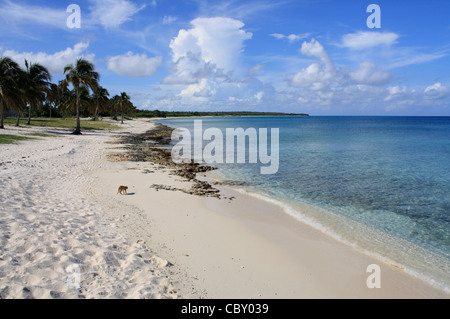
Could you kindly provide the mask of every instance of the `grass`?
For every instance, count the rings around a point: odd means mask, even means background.
[[[75,129],[76,127],[76,118],[31,118],[31,126],[40,127],[60,128]],[[85,120],[81,119],[81,130],[103,130],[118,129],[121,127],[105,121],[99,121]],[[4,123],[7,125],[16,125],[16,118],[9,117],[4,119]],[[28,119],[21,119],[20,125],[24,126],[27,120]]]
[[[0,134],[0,144],[15,144],[18,142],[26,140],[32,140],[33,138],[21,136],[13,135],[6,135]]]
[[[28,134],[24,134],[28,136],[41,137],[55,137],[57,136],[53,134],[39,133],[26,133]]]

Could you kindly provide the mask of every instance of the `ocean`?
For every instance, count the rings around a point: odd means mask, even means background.
[[[428,281],[435,286],[450,291],[450,117],[221,117],[217,118],[190,118],[161,120],[160,123],[176,128],[186,128],[194,134],[194,120],[202,120],[203,129],[218,128],[225,133],[225,128],[257,128],[279,128],[279,169],[276,174],[266,175],[260,173],[261,164],[215,164],[220,169],[214,174],[221,179],[233,181],[239,191],[255,196],[283,207],[285,213],[322,231],[347,244],[405,270],[410,274]]]

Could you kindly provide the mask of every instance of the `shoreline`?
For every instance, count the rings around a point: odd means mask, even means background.
[[[385,233],[370,226],[361,224],[343,216],[336,216],[325,208],[314,206],[305,202],[290,203],[283,199],[268,195],[263,192],[248,185],[240,179],[236,180],[229,179],[219,169],[208,172],[200,179],[209,183],[214,187],[219,189],[223,188],[232,190],[233,194],[228,196],[234,198],[237,194],[261,200],[273,206],[275,210],[281,209],[281,213],[290,217],[292,221],[304,224],[317,230],[327,236],[373,259],[395,268],[400,269],[409,275],[437,289],[442,291],[450,296],[450,288],[446,283],[447,277],[445,271],[447,264],[441,255],[433,251]],[[320,211],[320,214],[332,215],[334,224],[329,220],[325,222],[309,211]],[[404,248],[415,251],[415,256],[411,256],[404,252]],[[388,251],[383,247],[389,247]]]
[[[174,173],[175,168],[143,161],[131,160],[112,161],[108,154],[126,154],[131,145],[117,144],[117,137],[128,137],[146,132],[155,125],[146,119],[127,122],[122,130],[105,132],[88,132],[80,138],[62,133],[60,138],[24,142],[20,145],[8,146],[8,150],[18,163],[12,163],[14,170],[0,172],[13,178],[14,173],[40,168],[30,176],[22,176],[6,188],[6,195],[21,196],[23,204],[9,201],[2,212],[2,227],[9,227],[10,237],[3,245],[0,263],[1,282],[0,295],[5,298],[24,298],[30,295],[35,298],[216,298],[222,299],[275,298],[295,299],[300,298],[448,298],[449,295],[402,271],[363,254],[286,215],[280,207],[235,191],[231,188],[219,185],[220,196],[209,196],[218,192],[192,194],[194,179]],[[68,274],[65,268],[76,261],[81,265],[81,291],[68,289],[65,284]],[[366,285],[368,264],[379,263],[382,273],[382,289],[368,289]],[[20,163],[23,152],[41,149],[40,153],[31,157],[30,162]],[[39,184],[46,190],[46,201],[39,189],[17,186]],[[118,185],[125,185],[129,187],[127,196],[117,194]],[[57,272],[51,278],[47,269]],[[76,169],[80,172],[72,176],[72,169]],[[34,128],[40,132],[45,132],[45,128]],[[24,249],[23,240],[29,242]],[[201,176],[207,172],[200,170]]]
[[[208,197],[190,198],[172,191],[183,187],[171,184],[168,189],[156,190],[163,193],[168,202],[173,201],[180,195],[185,206],[174,203],[174,209],[168,209],[173,227],[177,218],[185,217],[178,211],[188,211],[183,222],[175,227],[181,234],[174,233],[172,229],[165,228],[159,240],[160,244],[169,238],[174,244],[171,249],[176,252],[166,255],[170,259],[197,274],[192,276],[203,283],[198,285],[204,291],[208,292],[208,297],[219,298],[236,298],[236,290],[245,291],[240,298],[365,298],[435,298],[447,298],[448,294],[431,286],[427,283],[377,259],[363,254],[353,248],[338,242],[307,225],[297,225],[298,229],[291,234],[293,241],[283,240],[283,230],[289,230],[294,219],[282,212],[280,207],[238,193],[230,188],[218,186],[222,199]],[[360,267],[345,271],[345,276],[335,270],[311,265],[309,270],[320,268],[328,274],[321,273],[312,279],[305,275],[308,271],[293,272],[288,268],[281,270],[286,265],[291,265],[293,269],[303,269],[304,259],[315,259],[319,265],[319,261],[326,256],[311,258],[320,247],[306,248],[301,255],[296,254],[293,244],[304,239],[300,233],[312,234],[308,241],[318,241],[338,249],[343,255],[357,263]],[[389,279],[388,287],[380,291],[368,289],[366,285],[367,274],[366,269],[372,262],[382,265],[383,276]],[[261,286],[274,274],[284,278],[275,280],[270,284],[278,288],[273,291]],[[348,288],[348,282],[331,282],[340,276],[346,279],[358,277],[355,287]],[[218,269],[227,269],[234,279],[225,279],[217,274]],[[209,262],[194,246],[202,246],[203,255],[214,256],[215,262]],[[180,254],[179,251],[195,250],[197,262],[187,261],[195,254],[191,253]],[[216,243],[217,250],[227,250],[226,259],[214,250],[212,242]],[[252,278],[253,288],[242,287],[242,282],[248,279]],[[258,213],[244,212],[250,203],[255,206]],[[159,223],[169,217],[156,213],[152,213]],[[253,253],[256,251],[264,251],[266,246],[272,248],[266,252],[274,258],[267,259],[266,253]],[[334,259],[328,259],[328,264],[343,260],[341,256]],[[235,284],[229,286],[218,288],[222,283],[231,281]],[[236,267],[237,263],[246,259],[249,266],[243,265]],[[337,255],[331,248],[325,255]],[[261,269],[257,265],[267,264],[267,269]],[[310,287],[305,291],[300,291],[298,287]],[[188,217],[204,220],[194,222]],[[329,278],[330,282],[324,283],[322,278]],[[227,248],[222,244],[231,240]],[[338,265],[338,269],[346,268],[346,265]],[[178,181],[166,181],[167,185]],[[272,224],[263,222],[268,218]],[[214,227],[214,232],[205,230]],[[247,250],[242,251],[242,246],[247,246]],[[248,274],[246,269],[251,269],[252,274]],[[140,205],[141,209],[146,210],[145,205]],[[277,224],[277,231],[271,228]],[[332,294],[333,289],[340,293]],[[158,205],[165,206],[159,200]],[[224,281],[217,280],[217,277],[224,279]]]
[[[399,261],[378,251],[365,247],[364,243],[368,243],[369,239],[365,238],[361,241],[355,241],[355,235],[350,235],[344,236],[339,232],[310,214],[304,212],[312,209],[319,210],[323,213],[330,214],[326,209],[313,206],[306,203],[296,203],[297,206],[287,202],[280,198],[272,197],[251,188],[247,188],[247,184],[240,182],[235,182],[222,176],[219,172],[213,171],[203,175],[203,179],[219,189],[229,189],[235,194],[239,194],[265,202],[270,205],[274,206],[283,214],[287,216],[294,222],[303,224],[314,229],[328,237],[357,251],[366,256],[395,268],[400,269],[409,275],[437,289],[442,291],[450,296],[450,288],[443,282],[427,274],[421,272],[406,262]],[[403,247],[408,247],[423,254],[438,264],[442,263],[442,257],[433,252],[399,238],[395,238],[389,235],[386,239],[387,235],[366,225],[360,225],[353,221],[343,216],[338,216],[340,223],[348,223],[346,231],[360,227],[359,232],[364,231],[365,237],[371,233],[371,239],[382,237],[392,252],[392,247],[396,247],[396,253],[405,254],[399,250]],[[440,271],[440,275],[443,276],[443,271]],[[358,233],[358,237],[363,236]]]
[[[296,222],[312,228],[325,236],[350,248],[378,262],[394,268],[398,269],[412,277],[450,296],[449,288],[443,283],[430,276],[424,274],[403,262],[396,261],[387,256],[363,247],[365,246],[349,240],[327,226],[326,226],[309,215],[305,215],[298,210],[290,206],[280,199],[276,199],[268,196],[232,186],[227,185],[223,188],[231,188],[233,194],[240,194],[266,203],[275,206],[273,210],[278,210],[280,214],[287,216],[292,222]],[[399,248],[402,244],[404,248],[408,243],[411,250],[411,244],[398,238],[389,238],[390,243]],[[414,245],[414,249],[422,252],[434,259],[438,259],[442,257],[433,252],[427,251],[422,247]],[[380,231],[364,226],[364,229],[372,234],[383,235]],[[208,177],[206,180],[211,181]]]

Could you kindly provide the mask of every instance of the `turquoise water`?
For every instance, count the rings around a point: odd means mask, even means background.
[[[221,178],[245,182],[243,190],[284,207],[286,212],[299,220],[306,222],[345,242],[403,268],[412,274],[425,279],[442,288],[449,289],[450,285],[450,117],[233,117],[229,118],[202,118],[204,129],[215,127],[224,131],[228,128],[280,128],[279,153],[280,166],[278,173],[273,175],[260,175],[261,164],[217,164]],[[194,119],[162,120],[165,125],[193,130]]]

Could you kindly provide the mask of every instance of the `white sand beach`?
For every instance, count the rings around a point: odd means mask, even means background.
[[[72,136],[68,130],[59,129],[7,127],[1,134],[22,134],[32,132],[52,133],[57,136],[40,138],[15,145],[0,145],[0,278],[0,298],[288,298],[449,298],[448,294],[396,268],[366,255],[333,239],[313,228],[294,220],[274,205],[221,186],[222,199],[201,197],[177,191],[151,188],[154,184],[189,190],[191,183],[178,176],[170,174],[170,169],[146,162],[112,162],[107,160],[107,153],[117,152],[119,146],[112,143],[117,135],[146,132],[154,125],[147,120],[128,121],[120,131],[85,131],[82,136]],[[368,289],[366,266],[377,263],[381,268],[381,289]],[[129,186],[128,195],[117,195],[119,185]],[[68,286],[68,279],[80,278],[79,287]]]

